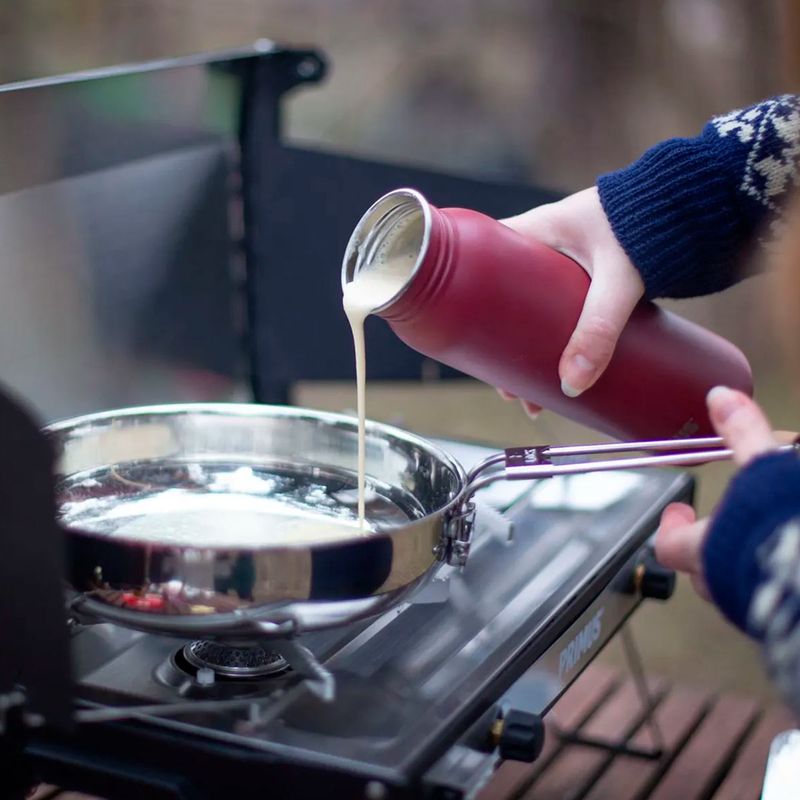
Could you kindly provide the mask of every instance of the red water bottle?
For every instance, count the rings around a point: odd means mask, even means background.
[[[577,323],[589,286],[589,275],[569,257],[526,238],[490,217],[464,208],[437,209],[415,190],[401,189],[383,196],[363,215],[348,244],[342,268],[342,281],[348,283],[359,270],[406,263],[409,278],[389,302],[373,312],[384,318],[399,337],[413,349],[487,383],[624,441],[714,435],[705,404],[706,393],[717,384],[752,393],[752,374],[746,358],[733,344],[704,328],[644,301],[636,308],[620,338],[610,364],[596,384],[577,398],[567,398],[560,389],[559,359]]]

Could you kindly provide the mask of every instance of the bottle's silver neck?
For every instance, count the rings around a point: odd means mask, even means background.
[[[431,226],[431,210],[429,204],[419,192],[411,189],[400,189],[389,193],[372,205],[358,223],[346,248],[341,274],[343,287],[363,271],[380,269],[382,265],[395,262],[399,259],[409,261],[410,267],[407,281],[394,297],[385,304],[384,308],[396,301],[415,277],[427,252]]]

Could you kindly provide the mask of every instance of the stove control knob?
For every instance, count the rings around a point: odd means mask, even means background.
[[[635,588],[643,598],[662,600],[668,600],[674,593],[676,582],[676,575],[674,571],[663,566],[658,562],[653,554],[648,554],[636,568],[634,572],[633,580]]]
[[[532,762],[540,755],[544,743],[545,731],[542,719],[537,715],[515,710],[510,710],[503,717],[496,720],[491,730],[492,743],[498,748],[500,757],[505,760]]]

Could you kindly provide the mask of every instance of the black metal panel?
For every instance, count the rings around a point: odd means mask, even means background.
[[[84,230],[83,246],[88,262],[92,302],[90,316],[110,358],[117,357],[160,363],[170,370],[208,370],[227,377],[235,376],[240,359],[234,321],[234,292],[228,265],[231,247],[228,225],[229,183],[232,160],[224,141],[149,158],[133,165],[93,175],[89,180],[75,182],[69,198],[73,215]]]
[[[556,193],[521,185],[510,185],[447,175],[404,166],[381,164],[336,154],[279,146],[250,132],[245,141],[261,141],[258,152],[245,153],[243,163],[250,260],[250,301],[253,371],[256,396],[260,401],[285,402],[289,385],[298,380],[340,380],[354,378],[352,341],[341,307],[340,268],[344,248],[357,221],[371,203],[386,192],[404,185],[420,189],[437,207],[462,206],[476,209],[495,217],[503,217],[557,198]],[[373,379],[420,379],[424,359],[397,339],[383,322],[374,318],[367,321],[369,347],[368,376]],[[456,376],[455,370],[443,369],[442,376]]]

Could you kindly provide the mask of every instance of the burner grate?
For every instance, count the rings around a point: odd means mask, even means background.
[[[187,662],[197,669],[209,668],[219,675],[245,678],[269,676],[288,669],[288,661],[279,653],[259,645],[233,645],[199,639],[188,644],[183,649],[183,655]]]

